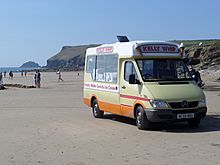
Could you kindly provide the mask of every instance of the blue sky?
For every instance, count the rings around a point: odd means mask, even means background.
[[[186,39],[220,39],[220,12],[219,8],[220,4],[220,0],[140,0],[111,0],[107,1],[103,0],[0,0],[0,67],[13,66],[19,66],[29,60],[34,61],[42,65],[46,65],[46,60],[59,52],[62,46],[68,45],[72,46],[75,45],[97,43],[111,43],[116,41],[116,35],[127,35],[130,40],[163,40]]]

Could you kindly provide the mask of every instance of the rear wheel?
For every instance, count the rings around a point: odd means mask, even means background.
[[[92,106],[93,116],[96,118],[102,118],[104,113],[104,111],[101,111],[99,108],[97,100],[94,100]]]
[[[190,127],[198,127],[200,123],[200,119],[192,119],[194,120],[189,120],[188,123]]]
[[[143,108],[142,106],[138,106],[136,110],[136,124],[138,128],[139,129],[143,130],[148,128],[150,127],[150,123],[147,118]]]

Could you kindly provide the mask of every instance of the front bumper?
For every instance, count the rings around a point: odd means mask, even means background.
[[[205,117],[207,112],[207,107],[203,107],[201,108],[192,109],[182,110],[173,110],[167,109],[161,110],[149,109],[145,109],[145,113],[147,117],[147,119],[151,122],[159,122],[174,121],[172,122],[179,121],[185,121],[190,120],[193,118],[189,119],[177,119],[177,114],[183,114],[190,113],[194,113],[194,118],[192,119],[196,119]]]

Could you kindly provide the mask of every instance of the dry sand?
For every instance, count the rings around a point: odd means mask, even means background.
[[[65,72],[63,75],[64,82],[57,83],[57,75],[54,73],[42,73],[42,88],[36,89],[9,88],[0,92],[0,165],[102,165],[129,165],[176,165],[180,164],[201,165],[216,165],[220,163],[220,91],[205,91],[207,97],[208,107],[208,116],[201,123],[199,128],[189,128],[186,123],[168,124],[161,126],[161,129],[142,131],[137,129],[134,123],[134,120],[114,115],[106,115],[104,119],[94,119],[89,108],[83,105],[82,84],[83,81],[82,74],[78,77],[76,72]],[[28,85],[33,85],[33,74],[22,78],[19,74],[15,74],[14,80],[4,79],[5,83],[18,83]],[[219,82],[209,84],[219,86]]]

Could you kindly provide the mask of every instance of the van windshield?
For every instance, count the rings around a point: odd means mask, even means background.
[[[151,59],[149,60],[137,60],[137,63],[141,74],[144,81],[175,81],[188,80],[192,80],[192,78],[187,67],[183,61],[183,60],[164,59]]]

